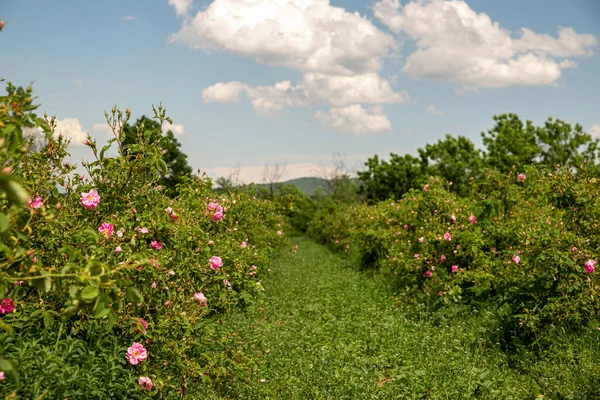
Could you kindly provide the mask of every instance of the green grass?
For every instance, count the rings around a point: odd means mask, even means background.
[[[347,266],[345,259],[308,240],[299,239],[300,251],[296,254],[285,252],[273,263],[270,274],[262,281],[267,293],[264,306],[252,313],[230,315],[223,323],[223,329],[235,331],[246,351],[259,360],[256,375],[223,385],[219,391],[222,398],[260,399],[532,399],[543,393],[544,398],[585,399],[600,398],[600,381],[598,332],[591,332],[584,337],[566,337],[548,350],[536,353],[524,351],[516,355],[503,353],[498,343],[493,343],[489,328],[481,324],[482,318],[474,311],[471,315],[445,316],[412,306],[410,310],[397,308],[388,287]]]

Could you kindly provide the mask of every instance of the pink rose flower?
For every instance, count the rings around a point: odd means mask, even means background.
[[[241,243],[241,247],[244,249],[247,247],[247,243],[244,241]]]
[[[526,175],[521,173],[517,176],[517,182],[522,182],[526,179]]]
[[[451,268],[452,273],[456,273],[458,269],[458,266],[457,265],[453,265]]]
[[[143,227],[142,228],[138,228],[138,233],[143,234],[147,234],[149,232],[147,228]]]
[[[406,231],[407,230],[409,229],[409,226],[405,224],[403,227]]]
[[[160,243],[156,241],[152,241],[151,244],[150,244],[153,249],[157,250],[161,250],[162,248],[162,244],[160,244]]]
[[[584,264],[585,266],[585,273],[587,274],[591,274],[593,271],[594,273],[595,265],[597,264],[595,260],[590,259]],[[1,312],[1,308],[0,310]],[[4,304],[4,301],[3,302]]]
[[[109,223],[103,222],[99,227],[98,229],[100,233],[105,235],[106,237],[110,237],[110,235],[112,235],[114,231],[113,225]]]
[[[144,335],[148,332],[146,331],[149,325],[148,322],[143,319],[139,317],[138,318],[138,326],[136,327],[136,331],[141,332],[140,328],[139,328],[140,326],[143,327],[143,333]]]
[[[80,201],[83,206],[87,209],[94,209],[99,203],[101,198],[100,197],[98,193],[95,189],[91,189],[88,193],[83,193],[82,191]]]
[[[5,373],[4,371],[0,371],[0,380],[4,380],[5,378]]]
[[[216,221],[217,222],[223,219],[223,209],[221,206],[217,206],[216,210],[214,214],[211,218],[212,221]]]
[[[207,299],[203,293],[201,292],[196,292],[193,297],[195,301],[199,303],[203,307],[207,305]]]
[[[424,241],[424,237],[421,237],[417,240],[421,243],[425,242]]]
[[[221,258],[217,256],[213,256],[210,260],[210,265],[213,270],[217,270],[218,268],[223,266],[223,263]]]
[[[442,262],[446,260],[446,259],[445,255],[442,254],[440,258],[440,259]]]
[[[426,276],[424,277],[431,278],[432,276],[432,272],[428,270],[426,271],[425,271],[424,275]]]
[[[474,215],[470,215],[469,220],[470,223],[473,224],[477,223],[477,220],[475,216]]]
[[[151,286],[154,290],[157,286],[156,282],[154,281]]]
[[[279,231],[278,229],[277,234],[281,236],[283,233],[280,229]]]
[[[143,389],[146,390],[150,391],[155,387],[152,381],[149,377],[140,377],[140,378],[138,381],[139,386]]]
[[[414,254],[414,258],[418,259],[420,256],[420,254],[416,253],[418,254]]]
[[[168,301],[164,303],[165,307],[169,307],[171,303],[172,302]]]
[[[37,196],[35,200],[29,199],[28,200],[28,206],[33,209],[38,209],[42,207],[43,205],[42,199],[41,196]]]
[[[430,185],[426,184],[423,188],[424,191],[427,191],[428,190],[428,186]]]
[[[456,223],[457,220],[456,219],[455,215],[453,214],[452,213],[451,218],[452,222]]]
[[[224,285],[228,287],[229,288],[231,288],[231,286],[230,282],[226,279],[223,280]]]
[[[135,342],[128,348],[126,358],[128,362],[132,365],[136,365],[147,358],[147,352],[141,343]]]
[[[7,314],[12,312],[15,308],[14,303],[11,299],[5,298],[4,298],[0,304],[0,313],[3,314]]]
[[[209,212],[214,210],[218,207],[219,207],[218,203],[212,202],[210,202],[207,206],[206,210]]]
[[[174,211],[173,211],[170,216],[171,216],[171,220],[174,222],[176,222],[178,219],[179,218]]]
[[[518,256],[514,256],[513,255],[512,260],[515,264],[519,264],[520,260],[520,257]]]
[[[452,240],[451,234],[447,232],[447,233],[444,234],[444,239],[450,241]]]
[[[118,245],[115,249],[115,253],[118,254],[121,252],[122,252],[122,248],[119,246]]]
[[[167,207],[165,210],[165,212],[169,215],[171,215],[173,211],[174,210],[170,207]]]

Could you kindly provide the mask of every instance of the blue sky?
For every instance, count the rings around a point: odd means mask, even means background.
[[[131,107],[134,117],[151,113],[151,106],[162,101],[181,134],[179,138],[192,166],[219,176],[227,173],[227,169],[240,165],[244,180],[260,180],[264,163],[276,161],[288,164],[286,178],[310,174],[319,164],[327,164],[333,151],[345,154],[350,169],[357,169],[369,156],[411,152],[450,133],[469,137],[479,145],[481,132],[493,127],[492,115],[513,112],[540,125],[550,115],[582,126],[600,136],[599,93],[600,2],[593,0],[498,1],[494,0],[366,1],[286,0],[187,0],[131,0],[125,1],[23,0],[0,3],[0,17],[6,24],[0,35],[0,76],[22,86],[33,82],[42,109],[64,121],[60,127],[75,138],[88,131],[98,139],[107,134],[97,126],[104,121],[104,111],[112,106]],[[89,156],[84,146],[72,146],[74,162]]]

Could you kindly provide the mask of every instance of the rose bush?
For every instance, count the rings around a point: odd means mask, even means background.
[[[361,255],[363,268],[380,268],[398,287],[415,295],[421,293],[440,306],[454,303],[479,304],[483,302],[492,305],[504,328],[519,335],[535,337],[554,327],[575,328],[600,318],[600,305],[596,300],[600,284],[594,270],[600,247],[600,241],[595,233],[600,225],[598,185],[594,170],[582,165],[576,173],[564,168],[552,173],[544,173],[534,167],[506,174],[490,170],[483,181],[472,182],[472,196],[459,198],[448,190],[449,184],[433,177],[422,190],[412,190],[398,202],[389,201],[371,205],[361,204],[322,213],[314,218],[309,229],[311,235],[332,248],[342,251],[353,249]]]
[[[168,398],[171,392],[184,394],[194,382],[219,380],[238,369],[245,370],[243,356],[233,350],[230,338],[216,339],[210,335],[215,316],[238,307],[250,307],[260,300],[262,289],[259,276],[268,266],[272,251],[287,240],[278,231],[287,229],[278,206],[243,190],[217,195],[212,189],[212,181],[204,175],[187,178],[179,185],[177,197],[168,197],[158,182],[166,168],[160,143],[146,141],[151,133],[138,125],[138,142],[123,153],[123,128],[132,113],[114,108],[105,116],[114,136],[103,147],[90,137],[86,142],[94,159],[82,162],[81,168],[68,160],[68,141],[56,131],[56,119],[34,115],[30,88],[25,90],[8,84],[7,95],[0,97],[1,186],[0,209],[0,296],[2,300],[2,325],[7,333],[0,345],[5,359],[0,360],[0,368],[14,374],[14,379],[3,383],[5,388],[29,397],[30,381],[19,387],[16,370],[27,370],[16,358],[21,343],[51,331],[88,341],[104,335],[110,337],[123,365],[128,359],[140,381],[138,393],[149,392]],[[44,136],[45,146],[37,152],[31,150],[31,141],[23,140],[23,130],[36,129]],[[163,106],[154,109],[156,119],[162,124],[167,118]],[[68,389],[52,395],[68,397]]]

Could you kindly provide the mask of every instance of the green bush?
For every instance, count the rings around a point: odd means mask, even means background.
[[[583,164],[576,173],[563,168],[553,173],[543,173],[535,167],[528,167],[525,171],[505,173],[489,170],[484,179],[471,183],[472,196],[459,197],[449,191],[449,184],[438,178],[431,178],[423,190],[412,190],[398,202],[389,201],[376,204],[344,207],[320,215],[311,222],[309,233],[320,241],[340,250],[356,248],[365,263],[381,270],[393,278],[398,288],[407,289],[414,294],[422,293],[438,306],[458,303],[473,304],[483,302],[493,305],[505,329],[523,336],[539,337],[545,331],[559,326],[570,329],[600,319],[600,307],[597,300],[599,285],[597,274],[586,269],[586,263],[593,266],[600,244],[598,236],[592,234],[600,223],[598,184],[593,167],[590,174]],[[527,176],[522,180],[518,175],[524,172]]]
[[[216,195],[211,189],[212,183],[206,176],[184,177],[177,188],[178,195],[170,199],[159,182],[166,172],[164,152],[156,138],[157,133],[138,124],[137,143],[128,145],[125,155],[122,142],[130,111],[113,110],[105,115],[114,135],[102,148],[90,138],[86,143],[93,155],[93,161],[81,163],[87,174],[76,174],[76,166],[68,163],[68,141],[56,133],[55,118],[39,118],[33,112],[31,89],[24,90],[8,84],[8,95],[0,97],[0,161],[2,166],[0,204],[0,298],[6,301],[0,308],[4,331],[0,368],[13,376],[0,384],[0,393],[12,392],[27,397],[48,391],[48,397],[76,396],[89,385],[85,374],[110,364],[115,386],[103,384],[89,395],[107,399],[119,385],[130,385],[117,396],[131,398],[130,393],[143,391],[135,382],[140,376],[150,377],[155,387],[150,393],[164,398],[184,392],[200,382],[215,383],[247,367],[245,357],[236,353],[230,338],[213,338],[210,333],[217,316],[238,307],[252,307],[262,297],[261,272],[268,267],[271,252],[286,241],[288,229],[277,205],[242,190]],[[73,352],[86,358],[85,370],[62,386],[53,384],[60,381],[59,375],[34,367],[47,360],[55,360],[57,371],[72,370],[76,356],[56,353],[66,343],[87,348]],[[40,151],[33,151],[30,141],[23,140],[23,130],[38,127],[46,142]],[[142,344],[148,356],[135,365],[127,364],[126,353],[133,343]],[[154,110],[160,126],[167,118],[162,106]],[[57,331],[56,346],[45,340]],[[22,357],[24,352],[34,352],[40,356]],[[101,357],[88,358],[97,348]],[[105,376],[89,382],[109,382]]]

